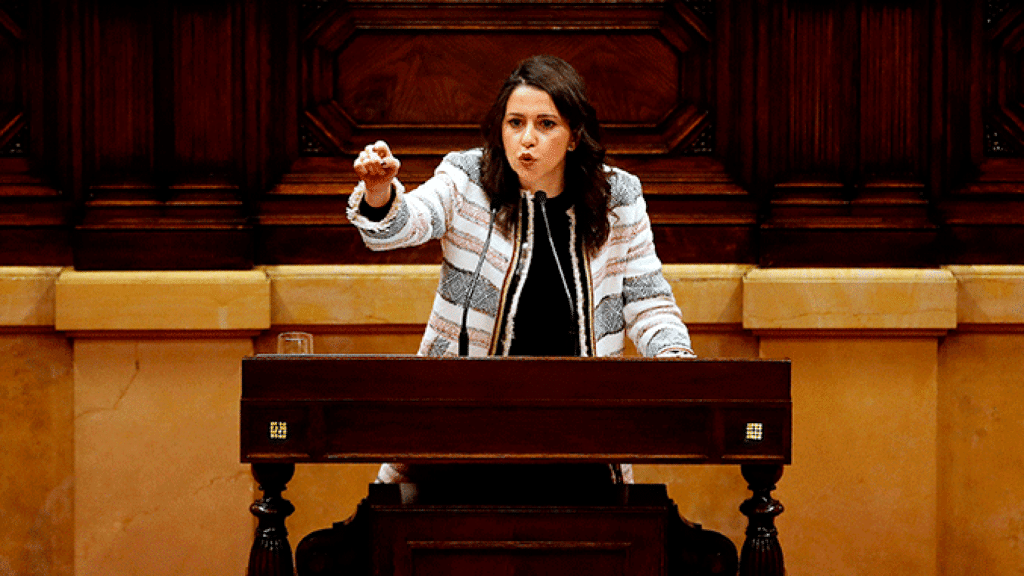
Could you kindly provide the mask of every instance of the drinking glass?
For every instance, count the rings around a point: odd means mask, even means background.
[[[277,349],[278,354],[313,354],[313,335],[306,332],[291,331],[278,334]]]

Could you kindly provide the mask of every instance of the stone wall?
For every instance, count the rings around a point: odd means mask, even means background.
[[[83,272],[58,268],[0,268],[0,513],[6,536],[0,544],[0,575],[164,575],[243,574],[255,523],[247,508],[258,493],[246,466],[239,463],[238,416],[241,358],[274,349],[276,333],[294,328],[313,332],[319,353],[413,353],[438,280],[436,266],[287,266],[240,272]],[[955,575],[1016,573],[1024,562],[1024,394],[1024,267],[948,267],[940,269],[760,269],[751,266],[669,265],[665,269],[701,357],[790,358],[793,362],[793,459],[774,494],[787,508],[777,521],[790,575]],[[730,466],[640,466],[637,482],[665,482],[684,516],[741,542],[746,520],[736,508],[749,494],[737,468]],[[375,466],[299,465],[285,495],[298,509],[288,522],[293,545],[305,534],[349,516],[375,475]]]

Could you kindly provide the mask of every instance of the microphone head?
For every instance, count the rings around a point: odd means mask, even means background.
[[[493,197],[489,197],[489,207],[490,211],[494,212],[500,210],[502,203],[500,198],[496,195]]]
[[[547,198],[547,196],[546,192],[542,190],[538,190],[535,194],[535,199],[540,202],[542,203],[546,202]]]

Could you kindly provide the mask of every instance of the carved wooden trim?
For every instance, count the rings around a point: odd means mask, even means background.
[[[298,86],[300,115],[294,129],[298,145],[291,168],[257,205],[257,258],[260,263],[392,262],[437,263],[440,255],[435,246],[392,253],[369,253],[344,217],[345,199],[356,182],[350,166],[355,153],[374,140],[385,139],[403,160],[401,179],[410,189],[428,179],[446,152],[482,145],[478,124],[504,78],[518,60],[537,52],[555,53],[569,60],[586,78],[601,119],[610,162],[640,176],[649,199],[652,219],[665,262],[754,262],[757,204],[724,166],[718,146],[718,105],[732,97],[716,90],[717,77],[731,71],[716,49],[717,17],[730,15],[721,1],[679,0],[665,3],[514,2],[394,3],[310,1],[299,6],[301,73]],[[385,40],[390,48],[382,57],[373,45]]]
[[[1021,149],[1024,142],[1024,85],[1020,76],[1020,64],[1024,56],[1024,11],[998,3],[988,2],[986,6],[986,19],[987,27],[986,42],[987,68],[990,72],[988,80],[985,119],[985,152],[993,156],[1013,156],[1015,151]]]
[[[327,149],[337,154],[355,155],[370,139],[383,138],[404,154],[436,154],[479,145],[478,123],[505,76],[517,61],[536,52],[555,52],[572,62],[591,83],[592,98],[603,114],[607,145],[612,153],[665,154],[697,138],[708,116],[711,30],[680,1],[667,8],[638,4],[545,6],[538,3],[510,3],[501,4],[463,3],[456,12],[441,6],[428,8],[400,3],[388,5],[332,4],[322,9],[304,32],[302,106],[305,126]],[[642,77],[648,83],[648,90],[633,90]],[[390,47],[385,54],[373,48],[383,41]]]
[[[20,158],[28,156],[29,136],[29,130],[27,125],[23,124],[10,131],[5,135],[0,135],[0,140],[3,140],[0,144],[0,158]],[[11,123],[19,123],[20,118]]]
[[[26,91],[24,76],[27,61],[25,32],[19,22],[24,16],[19,12],[23,8],[16,4],[0,5],[0,82],[4,87],[0,97],[0,158],[23,157],[27,155],[28,141],[28,123],[25,113],[24,95]]]
[[[247,267],[255,263],[436,262],[436,249],[382,255],[365,251],[344,216],[345,198],[353,186],[352,153],[370,140],[389,139],[403,159],[402,181],[413,186],[429,177],[445,151],[480,145],[477,121],[514,61],[541,50],[568,57],[589,80],[605,126],[611,162],[641,177],[661,258],[667,262],[757,262],[763,265],[928,266],[938,263],[1012,263],[1020,261],[1024,208],[1024,8],[1007,0],[852,0],[845,2],[704,0],[538,1],[339,0],[113,3],[102,0],[6,0],[0,11],[0,264],[111,266]],[[193,233],[211,242],[204,247],[176,241]],[[375,40],[387,40],[394,56],[378,56]],[[356,65],[371,54],[373,66]]]
[[[997,25],[1002,18],[1011,8],[1014,3],[1009,0],[986,0],[985,5],[985,27],[991,28]]]
[[[765,4],[754,16],[760,28],[758,74],[767,69],[769,78],[758,85],[757,120],[769,127],[755,134],[755,175],[766,197],[766,216],[760,227],[759,262],[762,266],[826,266],[839,261],[855,266],[933,266],[938,262],[938,229],[929,214],[929,198],[933,192],[930,134],[935,128],[925,103],[931,94],[930,73],[941,69],[929,42],[936,26],[934,9],[928,2],[846,2],[826,10],[801,0]]]
[[[1024,262],[1019,246],[1024,239],[1024,84],[1019,70],[1024,46],[1024,10],[1010,1],[992,0],[964,5],[948,1],[951,24],[949,50],[952,65],[948,87],[950,105],[967,102],[950,111],[950,148],[947,190],[932,207],[937,220],[942,224],[941,247],[944,262],[952,264],[1012,264]]]
[[[48,164],[43,144],[44,122],[52,118],[51,111],[42,105],[44,94],[44,40],[40,23],[40,4],[8,1],[0,5],[0,87],[0,152],[0,265],[68,265],[71,261],[71,237],[69,226],[72,209],[68,196],[57,184],[58,177]]]

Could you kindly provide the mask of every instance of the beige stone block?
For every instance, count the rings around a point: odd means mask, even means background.
[[[71,576],[73,572],[73,510],[74,488],[72,350],[67,338],[51,333],[45,334],[0,334],[0,523],[3,533],[0,543],[0,575],[30,575]]]
[[[958,318],[960,323],[993,324],[1024,324],[1024,266],[949,266],[945,269],[952,273],[957,280],[959,289],[958,302]]]
[[[75,570],[77,575],[146,574],[157,576],[187,576],[244,574],[256,522],[247,509],[255,497],[249,467],[240,463],[238,415],[241,389],[240,360],[253,352],[251,339],[225,339],[159,340],[77,339],[74,344]]]
[[[946,270],[870,269],[756,269],[746,275],[743,285],[743,327],[753,330],[948,330],[956,327],[957,296],[956,279]]]
[[[348,266],[276,266],[263,268],[272,283],[272,324],[277,325],[343,325],[426,324],[435,295],[439,279],[440,267],[435,265],[352,265]]]
[[[56,267],[0,267],[0,326],[53,327],[55,320],[55,282],[62,268]]]
[[[939,472],[940,549],[943,553],[942,576],[972,576],[986,574],[1019,574],[1024,566],[1024,417],[1024,333],[955,333],[945,338],[939,357]]]
[[[786,467],[774,496],[786,507],[776,521],[789,575],[828,574],[832,576],[914,576],[939,574],[937,564],[941,550],[937,544],[937,405],[937,338],[909,338],[784,338],[762,338],[762,357],[792,359],[792,394],[793,410],[792,465]]]
[[[663,267],[663,274],[672,287],[675,298],[682,312],[684,321],[688,324],[738,324],[742,323],[743,287],[743,279],[754,267],[750,265],[693,265],[667,264]]]
[[[270,283],[263,271],[87,272],[64,270],[56,282],[56,328],[62,331],[222,331],[267,329],[270,325]]]

